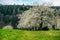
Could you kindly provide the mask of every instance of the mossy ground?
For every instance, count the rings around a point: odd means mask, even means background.
[[[0,30],[0,40],[60,40],[60,30],[55,30],[43,31],[32,31],[20,30]]]

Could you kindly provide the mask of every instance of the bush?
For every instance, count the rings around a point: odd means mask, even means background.
[[[10,25],[6,25],[8,26],[4,26],[3,29],[12,29],[14,28]]]

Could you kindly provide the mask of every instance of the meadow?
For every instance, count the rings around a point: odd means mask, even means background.
[[[0,40],[60,40],[60,30],[55,30],[43,31],[33,31],[21,30],[0,30]]]

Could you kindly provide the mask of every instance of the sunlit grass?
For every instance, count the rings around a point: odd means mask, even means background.
[[[0,40],[60,40],[60,30],[56,30],[48,31],[28,31],[24,30],[26,31],[22,30],[0,30]]]

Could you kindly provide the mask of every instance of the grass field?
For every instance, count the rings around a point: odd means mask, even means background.
[[[0,30],[0,40],[60,40],[60,30],[56,31],[58,30],[48,31],[28,31],[24,30],[26,31],[22,30]]]

